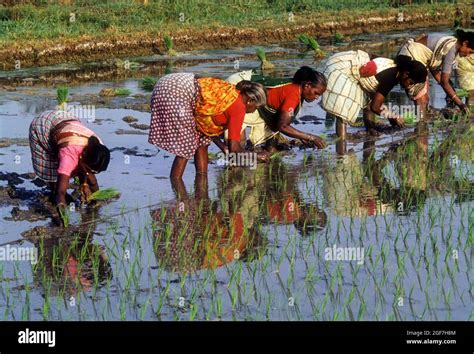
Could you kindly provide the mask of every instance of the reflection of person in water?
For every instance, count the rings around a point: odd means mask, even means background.
[[[378,198],[378,190],[370,181],[365,179],[364,173],[365,169],[364,161],[360,161],[357,155],[353,151],[334,161],[328,161],[330,164],[323,178],[323,194],[329,206],[335,214],[348,217],[353,217],[374,216],[378,214],[386,212],[388,205],[381,202]]]
[[[315,230],[325,228],[327,220],[326,213],[318,207],[317,203],[308,203],[303,201],[298,188],[299,166],[292,166],[292,173],[290,173],[285,165],[280,161],[273,159],[269,166],[262,166],[264,169],[263,178],[259,183],[261,187],[265,189],[263,208],[264,214],[269,222],[280,224],[293,224],[301,235],[306,235]]]
[[[470,151],[470,149],[459,150],[459,146],[469,146],[473,136],[469,132],[462,134],[456,132],[451,136],[447,136],[441,144],[430,154],[428,147],[428,125],[424,122],[419,122],[415,129],[414,134],[401,144],[388,151],[378,161],[372,161],[371,169],[367,169],[366,177],[379,190],[378,196],[383,203],[391,203],[399,212],[406,212],[423,204],[430,194],[446,191],[463,195],[472,188],[472,184],[464,177],[456,176],[456,171],[452,164],[453,158],[470,160],[462,151]]]
[[[279,159],[272,159],[268,165],[259,165],[255,170],[243,169],[232,169],[224,171],[218,179],[225,188],[219,188],[219,191],[223,190],[223,198],[228,201],[242,196],[240,211],[246,215],[259,215],[260,219],[266,223],[272,223],[284,225],[293,225],[300,234],[305,236],[314,231],[325,227],[327,218],[325,212],[315,203],[304,202],[301,197],[297,185],[299,174],[300,166],[292,166],[292,173],[289,173],[287,166]]]
[[[258,214],[250,215],[241,209],[244,205],[238,200],[228,201],[229,205],[223,204],[219,205],[217,201],[210,200],[208,194],[207,175],[197,174],[195,184],[195,195],[191,197],[186,191],[184,185],[174,184],[174,189],[177,195],[177,200],[166,206],[150,211],[156,226],[155,239],[155,249],[157,258],[160,265],[171,271],[189,273],[208,268],[215,268],[236,260],[252,259],[263,241],[258,233],[253,227],[253,220]]]
[[[383,157],[378,160],[374,160],[375,152],[375,146],[374,142],[369,142],[364,145],[365,167],[365,180],[369,181],[376,191],[376,196],[382,205],[391,205],[393,209],[403,213],[407,212],[413,206],[424,202],[426,198],[427,178],[428,144],[427,139],[427,135],[425,131],[426,123],[420,122],[418,125],[417,132],[413,138],[406,141],[401,145],[385,153]]]
[[[77,227],[70,227],[66,230],[62,230],[60,237],[56,232],[54,237],[50,238],[39,237],[35,237],[31,239],[38,251],[38,261],[35,266],[34,270],[35,278],[44,288],[49,295],[60,295],[65,294],[76,297],[79,292],[92,290],[96,286],[100,286],[113,276],[111,266],[102,246],[92,243],[92,237],[95,227],[95,223],[90,223],[93,219],[93,212],[82,213],[83,226]]]

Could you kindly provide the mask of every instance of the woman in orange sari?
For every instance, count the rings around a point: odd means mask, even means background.
[[[194,157],[196,173],[207,173],[208,161],[208,147],[213,140],[223,152],[239,153],[244,151],[240,144],[240,133],[245,114],[253,112],[258,108],[266,103],[266,94],[262,85],[248,81],[244,81],[235,86],[222,80],[211,78],[197,78],[191,73],[177,73],[164,76],[157,83],[151,96],[151,120],[149,138],[150,143],[176,155],[171,171],[171,180],[178,180],[182,178],[188,160]],[[230,131],[227,145],[220,138],[226,128]],[[258,158],[265,161],[266,155],[262,153]]]

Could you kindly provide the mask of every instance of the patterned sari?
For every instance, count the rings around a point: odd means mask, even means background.
[[[32,162],[35,173],[38,177],[48,182],[56,182],[57,178],[57,171],[59,164],[58,156],[59,146],[74,145],[86,145],[90,136],[95,135],[93,132],[81,124],[80,120],[69,112],[61,110],[56,110],[52,111],[46,111],[42,113],[32,121],[29,130],[29,139],[32,158]]]
[[[236,101],[239,96],[239,92],[234,85],[228,83],[222,80],[213,78],[201,78],[197,80],[200,88],[200,95],[196,104],[195,119],[197,129],[207,136],[219,136],[225,131],[226,126],[216,124],[212,118],[212,117],[223,113]]]
[[[224,132],[225,126],[220,126],[214,123],[212,116],[223,113],[238,97],[239,93],[234,86],[218,79],[210,78],[196,79],[193,73],[176,73],[167,75],[158,80],[151,97],[151,118],[149,138],[150,143],[175,155],[188,159],[192,158],[199,147],[210,145],[212,136],[218,136]]]
[[[321,106],[327,112],[341,118],[345,122],[355,126],[356,121],[361,109],[366,107],[370,101],[369,94],[375,92],[379,84],[375,76],[382,71],[395,66],[395,64],[392,60],[385,58],[377,58],[371,61],[376,64],[375,71],[365,77],[361,76],[360,69],[371,60],[368,53],[359,50],[338,53],[330,57],[323,72],[328,81],[327,89],[322,96]]]

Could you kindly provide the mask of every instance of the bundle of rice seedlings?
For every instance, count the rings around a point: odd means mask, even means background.
[[[141,81],[140,86],[143,90],[150,91],[152,91],[153,90],[155,85],[156,85],[157,80],[151,77],[146,77]]]
[[[458,89],[456,92],[457,96],[460,98],[468,97],[469,96],[469,92],[463,89]]]
[[[212,161],[219,159],[219,154],[214,152],[208,152],[208,158],[211,162]]]
[[[417,119],[415,114],[411,112],[408,112],[404,114],[402,118],[403,118],[405,123],[409,125],[416,123]]]
[[[104,201],[112,199],[119,198],[120,196],[120,192],[114,188],[104,188],[106,189],[101,189],[91,194],[88,199],[89,202],[94,200],[99,201]]]
[[[166,53],[170,56],[176,56],[177,54],[177,53],[173,48],[173,42],[172,38],[168,35],[165,35],[163,40],[164,40],[165,47],[166,49]]]
[[[131,92],[129,89],[123,88],[116,88],[118,89],[110,88],[105,88],[100,91],[99,95],[103,97],[108,97],[123,96],[127,96],[131,94]]]
[[[267,60],[265,51],[263,49],[259,48],[256,50],[256,54],[258,58],[261,62],[261,69],[264,70],[270,70],[274,69],[274,64],[271,63]]]
[[[115,95],[118,96],[127,96],[131,94],[131,91],[129,89],[125,88],[118,88],[116,89],[115,90]]]
[[[58,102],[57,109],[65,110],[67,105],[68,89],[68,87],[66,86],[58,86],[57,89],[57,100]]]
[[[297,37],[299,41],[307,46],[307,50],[313,50],[315,59],[319,59],[323,58],[326,54],[320,47],[320,46],[316,39],[312,37],[310,37],[304,34],[302,34]]]

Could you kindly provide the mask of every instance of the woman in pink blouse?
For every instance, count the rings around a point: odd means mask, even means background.
[[[81,186],[82,201],[87,201],[90,194],[99,189],[95,175],[96,174],[107,169],[110,158],[110,153],[108,149],[93,132],[82,124],[78,118],[63,110],[45,111],[32,121],[29,131],[29,139],[32,156],[33,167],[36,175],[40,178],[49,183],[55,197],[56,202],[59,208],[64,208],[66,204],[66,192],[69,186],[69,178],[78,176]]]

